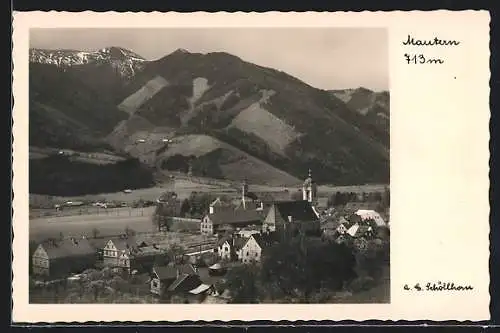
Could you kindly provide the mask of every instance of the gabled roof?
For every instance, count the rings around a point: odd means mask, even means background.
[[[245,202],[245,206],[243,206],[243,202],[241,201],[240,200],[235,208],[235,210],[256,210],[259,206],[257,203],[252,201],[246,200]]]
[[[355,237],[357,233],[359,228],[359,224],[354,224],[354,225],[350,227],[347,231],[347,234],[351,235],[349,236]]]
[[[50,259],[69,258],[69,257],[86,256],[95,255],[96,251],[94,247],[91,246],[90,242],[86,239],[67,239],[63,240],[58,240],[48,241],[41,244]]]
[[[230,235],[226,235],[218,239],[217,243],[217,247],[219,247],[223,245],[224,245],[225,242],[228,242],[230,246],[232,242],[232,237]]]
[[[197,275],[197,272],[193,265],[189,264],[185,264],[178,267],[178,269],[180,274]]]
[[[362,220],[373,220],[376,224],[379,227],[387,225],[379,213],[374,210],[358,209],[355,214],[361,217]]]
[[[223,269],[223,267],[220,263],[216,263],[214,264],[207,268],[214,270]]]
[[[134,236],[130,236],[126,237],[123,237],[111,239],[111,240],[115,246],[118,250],[126,250],[128,249],[137,247],[138,243],[136,237]]]
[[[288,221],[288,216],[291,216],[293,221],[318,221],[319,219],[309,202],[304,200],[298,201],[291,201],[275,203],[275,206],[279,215],[286,221]]]
[[[222,205],[222,201],[221,201],[220,197],[218,197],[211,203],[210,204],[211,207],[218,206]]]
[[[168,291],[187,292],[188,292],[199,286],[202,282],[198,276],[196,275],[182,274],[168,287]]]
[[[348,234],[352,237],[360,237],[366,234],[370,229],[370,227],[366,225],[360,225],[356,223],[347,230],[347,234]]]
[[[274,234],[255,234],[251,236],[251,237],[255,239],[256,243],[257,242],[261,249],[271,246],[277,241],[274,236]]]
[[[155,266],[153,269],[154,272],[158,277],[161,280],[176,279],[177,277],[177,270],[175,267],[171,266]]]
[[[234,224],[243,223],[251,223],[258,224],[262,223],[263,217],[259,212],[252,210],[233,210],[229,211],[224,211],[216,212],[208,216],[214,225],[223,224],[229,224],[236,223]]]
[[[257,199],[265,203],[271,203],[285,201],[290,201],[291,199],[291,192],[283,191],[279,192],[260,192],[254,193],[259,198]]]
[[[236,237],[234,240],[233,246],[236,251],[240,250],[246,244],[249,239],[249,237]]]
[[[197,287],[189,291],[189,293],[194,294],[200,294],[210,289],[211,287],[211,285],[204,284],[202,283]]]
[[[136,257],[142,257],[153,256],[157,255],[162,254],[162,250],[157,247],[153,246],[146,246],[142,247],[133,248],[130,250],[130,254]]]

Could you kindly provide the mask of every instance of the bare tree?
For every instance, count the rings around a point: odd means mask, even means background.
[[[94,239],[98,237],[100,233],[100,232],[97,228],[93,228],[92,231],[92,236]]]

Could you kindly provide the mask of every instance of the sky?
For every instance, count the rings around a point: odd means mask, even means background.
[[[178,49],[183,49],[194,53],[227,52],[249,62],[283,71],[317,88],[329,90],[364,87],[376,91],[389,90],[388,43],[387,30],[382,28],[227,28],[180,28],[134,29],[128,28],[62,29],[49,28],[45,29],[30,29],[30,48],[71,49],[86,51],[91,51],[111,46],[119,46],[130,50],[149,60],[158,59]]]

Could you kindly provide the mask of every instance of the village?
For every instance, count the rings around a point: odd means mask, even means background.
[[[257,281],[284,260],[292,267],[303,246],[309,258],[316,247],[320,258],[304,259],[309,262],[304,264],[305,270],[315,270],[314,265],[335,265],[324,269],[342,276],[335,291],[354,293],[375,287],[382,279],[370,272],[389,271],[389,191],[370,193],[334,193],[326,197],[318,197],[318,188],[309,169],[308,176],[297,191],[267,192],[252,191],[251,185],[244,181],[236,197],[206,195],[195,204],[193,197],[180,201],[174,191],[166,192],[158,198],[151,222],[157,231],[145,233],[127,229],[118,235],[99,237],[97,231],[94,236],[53,237],[37,243],[31,255],[30,280],[30,302],[39,303],[249,303],[257,302],[275,302],[289,294],[286,290],[273,299],[254,295],[244,287],[240,280],[248,278],[255,284],[274,284],[269,280]],[[324,281],[318,281],[318,287],[318,295],[328,289]],[[345,250],[347,254],[340,259],[330,259],[337,256]],[[331,262],[321,263],[315,260],[329,258]],[[283,282],[282,289],[295,289]],[[297,274],[310,277],[309,271]],[[337,272],[341,266],[347,273]],[[378,261],[373,265],[375,255]],[[282,270],[283,274],[293,274]],[[324,302],[332,301],[331,297]]]

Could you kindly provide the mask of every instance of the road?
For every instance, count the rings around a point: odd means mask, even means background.
[[[150,232],[155,230],[151,221],[152,210],[148,209],[131,209],[130,211],[111,214],[102,213],[98,214],[48,217],[33,219],[29,221],[30,240],[38,241],[50,237],[57,237],[62,232],[64,236],[72,236],[81,237],[82,235],[91,236],[94,228],[98,229],[101,235],[114,235],[123,233],[126,227],[128,227],[138,232]]]

